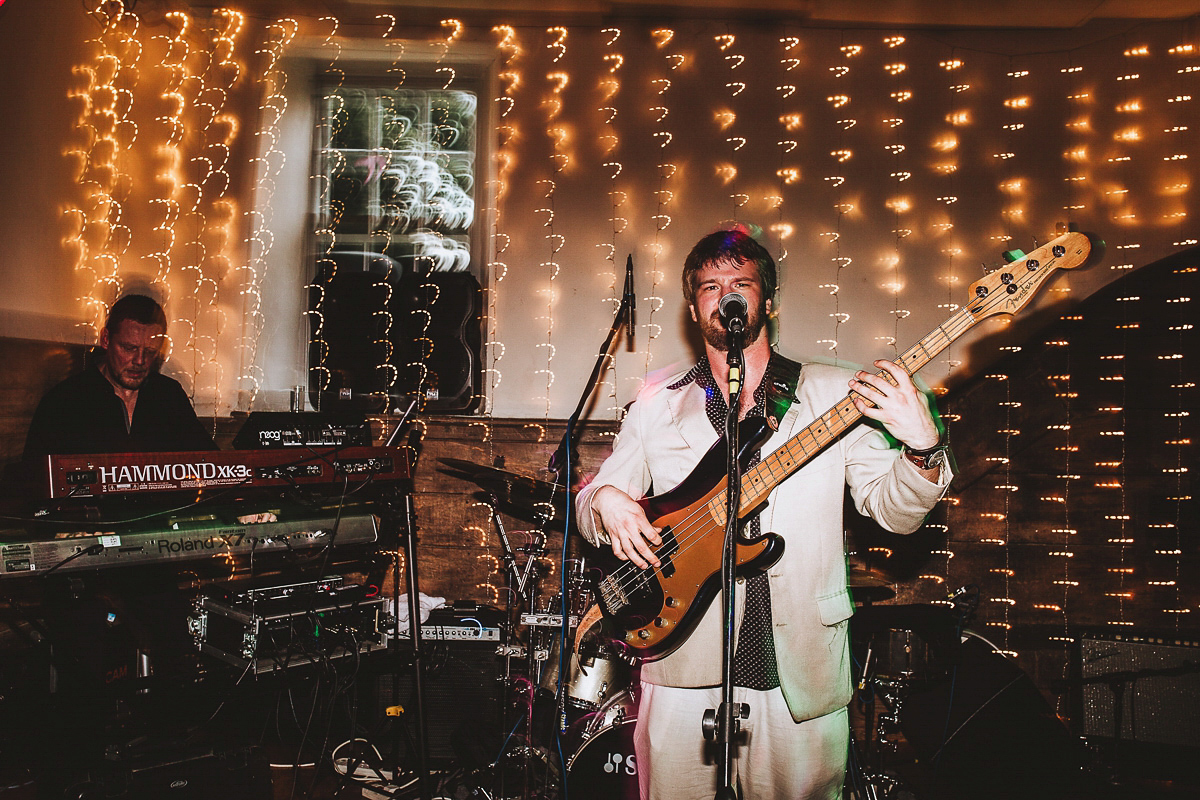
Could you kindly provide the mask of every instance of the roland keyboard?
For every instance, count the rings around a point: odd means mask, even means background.
[[[77,455],[47,455],[47,495],[53,499],[125,496],[150,492],[172,492],[231,488],[240,489],[270,488],[294,485],[337,485],[346,480],[385,482],[410,478],[408,452],[402,447],[345,447]]]
[[[115,567],[161,563],[166,564],[209,559],[246,557],[329,546],[371,545],[379,538],[378,519],[363,504],[354,504],[339,511],[333,507],[315,509],[303,517],[280,510],[278,521],[249,524],[238,523],[237,518],[216,513],[141,522],[136,529],[121,530],[119,526],[98,522],[78,523],[78,529],[46,536],[32,535],[23,530],[0,530],[0,578],[43,573],[106,569]]]

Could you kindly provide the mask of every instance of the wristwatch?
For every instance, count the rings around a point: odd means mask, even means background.
[[[904,455],[914,466],[921,470],[930,470],[941,467],[947,460],[946,445],[941,439],[934,447],[923,449],[913,449],[905,446]]]

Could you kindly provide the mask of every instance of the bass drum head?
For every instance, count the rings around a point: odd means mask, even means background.
[[[633,737],[636,718],[627,718],[619,721],[587,739],[568,761],[567,770],[568,796],[574,800],[639,800],[638,776]]]

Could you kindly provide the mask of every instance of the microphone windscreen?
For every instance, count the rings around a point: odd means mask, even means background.
[[[734,318],[738,318],[745,319],[748,312],[748,304],[744,296],[737,292],[730,292],[723,296],[719,302],[719,313],[722,319],[726,320]]]

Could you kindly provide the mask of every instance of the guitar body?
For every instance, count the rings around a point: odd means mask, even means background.
[[[638,500],[651,523],[662,529],[662,544],[652,548],[662,563],[660,567],[641,570],[631,563],[619,561],[608,551],[597,550],[603,576],[596,581],[598,603],[606,616],[623,634],[623,641],[642,660],[653,661],[671,653],[688,637],[721,589],[720,569],[724,539],[726,454],[724,437],[714,444],[684,481],[666,493]],[[735,571],[742,576],[760,573],[781,558],[785,542],[777,534],[767,533],[754,539],[738,538],[735,557]],[[741,422],[739,461],[745,469],[751,456],[772,433],[763,418],[751,418]]]

